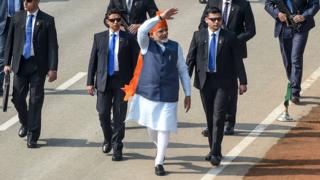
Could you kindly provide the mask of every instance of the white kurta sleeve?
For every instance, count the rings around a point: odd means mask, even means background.
[[[159,16],[156,16],[152,18],[145,21],[139,28],[137,34],[137,40],[141,50],[141,52],[143,55],[147,53],[148,48],[149,44],[149,38],[148,34],[149,32],[160,20]]]
[[[182,84],[185,95],[186,96],[191,96],[191,88],[190,77],[189,77],[187,65],[186,65],[181,46],[179,44],[178,49],[178,55],[177,66],[179,74],[180,80]]]

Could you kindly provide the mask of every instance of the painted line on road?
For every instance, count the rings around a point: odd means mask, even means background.
[[[85,76],[86,76],[87,73],[85,72],[80,72],[78,73],[70,79],[64,83],[60,85],[60,86],[55,89],[57,91],[61,91],[65,90],[81,79]]]
[[[0,126],[0,131],[4,131],[19,121],[18,115],[13,116],[11,119],[10,119],[4,123]]]
[[[201,180],[211,180],[215,178],[219,173],[223,171],[224,168],[231,164],[234,159],[238,157],[240,153],[246,149],[260,134],[271,124],[282,114],[284,110],[283,103],[280,103],[260,124],[256,126],[254,130],[251,131],[249,135],[248,135],[230,151],[227,154],[223,159],[220,166],[211,169],[203,176]],[[311,86],[320,76],[320,67],[312,73],[303,83],[301,86],[302,92],[301,90],[301,94]]]
[[[63,91],[65,90],[74,84],[85,76],[86,76],[87,73],[85,72],[78,72],[77,74],[73,76],[73,77],[62,84],[55,89],[55,91]],[[19,121],[18,115],[15,115],[7,121],[1,125],[0,126],[0,131],[4,131],[6,130],[13,125]]]

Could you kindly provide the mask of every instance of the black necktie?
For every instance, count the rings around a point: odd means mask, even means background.
[[[226,27],[227,26],[228,12],[229,2],[225,2],[225,5],[223,13],[223,26]]]

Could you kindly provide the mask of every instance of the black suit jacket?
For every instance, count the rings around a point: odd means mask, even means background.
[[[243,58],[247,58],[247,49],[246,42],[252,38],[256,33],[254,16],[253,15],[250,3],[248,1],[244,0],[232,0],[232,2],[229,16],[226,29],[234,32],[237,36],[237,37],[240,41],[240,47],[243,53]],[[211,7],[217,7],[222,10],[222,6],[223,0],[209,0],[207,3],[206,7],[201,18],[201,21],[199,25],[199,29],[203,28],[207,28],[207,25],[204,20],[206,15],[206,11]]]
[[[154,1],[155,0],[132,0],[132,6],[130,11],[129,13],[126,4],[126,0],[110,0],[107,10],[114,9],[118,9],[125,13],[124,16],[125,16],[128,23],[131,24],[142,24],[147,18],[147,12],[149,16],[149,17],[153,17],[156,15],[156,11],[158,11],[158,9]]]
[[[217,51],[216,62],[217,68],[216,77],[223,82],[218,82],[225,87],[228,87],[232,86],[235,78],[239,78],[240,84],[246,85],[247,83],[246,73],[241,55],[241,50],[237,47],[239,47],[239,42],[234,33],[226,30],[221,29],[219,35]],[[188,66],[189,74],[191,78],[194,68],[195,72],[194,86],[198,89],[202,89],[205,83],[208,66],[208,38],[209,34],[208,29],[201,29],[200,31],[196,31],[193,36],[190,46],[186,61]]]
[[[34,26],[33,39],[34,57],[36,61],[39,73],[43,74],[47,74],[48,70],[57,70],[58,66],[58,48],[57,35],[55,25],[54,18],[40,10],[39,9]],[[12,63],[12,69],[15,74],[18,73],[24,46],[25,36],[25,30],[27,15],[27,11],[20,11],[15,14],[10,24],[6,45],[5,56],[5,65],[10,66]]]
[[[87,85],[94,85],[98,91],[104,92],[106,88],[108,75],[107,73],[109,41],[109,31],[104,31],[94,35],[94,40],[90,58],[89,62],[87,82]],[[128,84],[132,77],[136,64],[138,56],[139,50],[139,46],[134,37],[123,31],[120,31],[119,36],[119,46],[118,55],[120,82],[121,88],[124,84]]]

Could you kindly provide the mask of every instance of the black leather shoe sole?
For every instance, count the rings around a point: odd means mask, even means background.
[[[33,142],[28,142],[27,145],[28,148],[38,148],[38,147],[37,143]]]
[[[211,159],[211,155],[209,154],[205,156],[205,160],[208,161],[212,160]]]
[[[231,129],[229,129],[225,130],[224,134],[227,135],[234,135],[235,133],[233,128]]]
[[[112,157],[112,161],[122,161],[123,160],[122,151],[121,153],[119,152],[114,152],[114,153]]]
[[[122,161],[123,159],[123,157],[121,156],[112,156],[112,161]]]
[[[204,137],[208,137],[208,133],[209,134],[207,127],[206,129],[204,129],[201,133]]]
[[[221,162],[221,158],[217,156],[211,156],[210,163],[214,166],[219,166]]]

